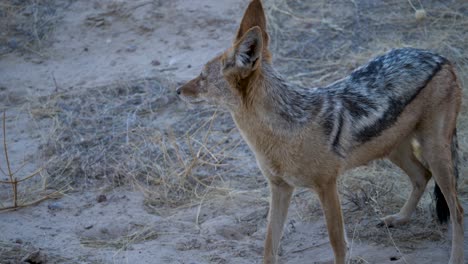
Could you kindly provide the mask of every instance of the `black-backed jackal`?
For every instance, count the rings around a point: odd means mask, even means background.
[[[447,220],[450,214],[453,232],[450,264],[464,264],[463,248],[464,244],[463,209],[457,197],[456,183],[457,167],[456,119],[460,108],[462,93],[454,68],[447,59],[431,52],[412,48],[396,49],[376,58],[354,71],[348,76],[325,87],[315,88],[303,88],[287,82],[274,70],[268,46],[269,42],[264,11],[260,0],[253,0],[246,11],[232,47],[206,64],[200,75],[177,90],[183,99],[193,103],[209,101],[228,107],[243,137],[255,154],[259,167],[268,180],[271,192],[270,207],[264,253],[264,263],[275,263],[283,228],[294,187],[307,187],[317,192],[325,215],[330,241],[335,257],[335,263],[344,264],[347,256],[347,245],[341,208],[337,188],[337,178],[344,171],[367,163],[372,160],[386,157],[402,169],[410,178],[413,188],[409,198],[398,214],[383,217],[383,222],[390,226],[406,223],[414,211],[431,177],[436,181],[436,208],[440,220]],[[412,141],[417,141],[420,146],[420,160],[413,154]]]

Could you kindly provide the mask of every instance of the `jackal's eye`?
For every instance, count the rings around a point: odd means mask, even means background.
[[[202,74],[201,79],[202,81],[206,81],[206,76],[203,76]]]
[[[206,81],[206,74],[203,72],[200,73],[200,78],[202,81]]]

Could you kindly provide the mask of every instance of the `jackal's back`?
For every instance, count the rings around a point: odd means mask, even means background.
[[[349,76],[326,87],[322,91],[325,95],[326,104],[328,108],[321,121],[325,132],[329,138],[333,149],[336,153],[344,156],[348,150],[354,146],[364,143],[378,136],[385,130],[393,125],[405,108],[419,93],[447,61],[444,57],[428,51],[410,48],[395,49],[376,58],[352,72]]]

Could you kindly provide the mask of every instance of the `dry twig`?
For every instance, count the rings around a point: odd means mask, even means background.
[[[9,181],[0,181],[0,184],[7,184],[11,185],[12,189],[12,205],[0,208],[0,212],[5,211],[14,210],[20,208],[26,207],[37,204],[45,200],[52,198],[56,198],[61,192],[57,191],[50,194],[48,194],[29,202],[19,203],[18,184],[29,180],[40,173],[43,169],[43,167],[40,168],[26,176],[19,179],[15,176],[24,166],[20,166],[20,169],[13,172],[11,166],[7,142],[6,129],[6,113],[4,110],[3,115],[3,146],[5,159],[7,168],[7,173],[2,168],[1,172],[9,177]]]

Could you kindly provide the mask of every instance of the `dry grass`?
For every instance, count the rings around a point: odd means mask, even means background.
[[[16,50],[23,52],[31,52],[38,55],[44,56],[42,49],[45,45],[49,43],[49,38],[54,28],[54,25],[57,20],[56,12],[60,5],[57,1],[51,0],[5,0],[0,2],[0,56]],[[62,5],[68,1],[62,1]]]
[[[118,249],[120,251],[124,251],[133,244],[155,239],[161,234],[152,227],[144,226],[135,230],[128,233],[128,234],[110,239],[85,238],[80,239],[80,242],[83,246],[95,248],[110,247]],[[118,254],[118,252],[115,253]]]
[[[232,155],[232,150],[237,149],[241,143],[240,137],[235,132],[232,121],[228,121],[225,113],[219,114],[214,108],[207,108],[189,113],[174,113],[180,106],[168,82],[153,79],[133,82],[122,82],[109,86],[96,88],[74,94],[61,94],[51,98],[43,98],[43,102],[32,106],[31,113],[37,118],[50,117],[53,121],[53,129],[42,149],[49,161],[46,171],[54,179],[68,182],[75,186],[91,186],[102,180],[118,185],[131,183],[146,194],[148,208],[163,205],[177,206],[189,202],[193,199],[200,200],[212,191],[227,191],[223,186],[223,177],[219,174],[233,168],[231,163],[238,158]]]

